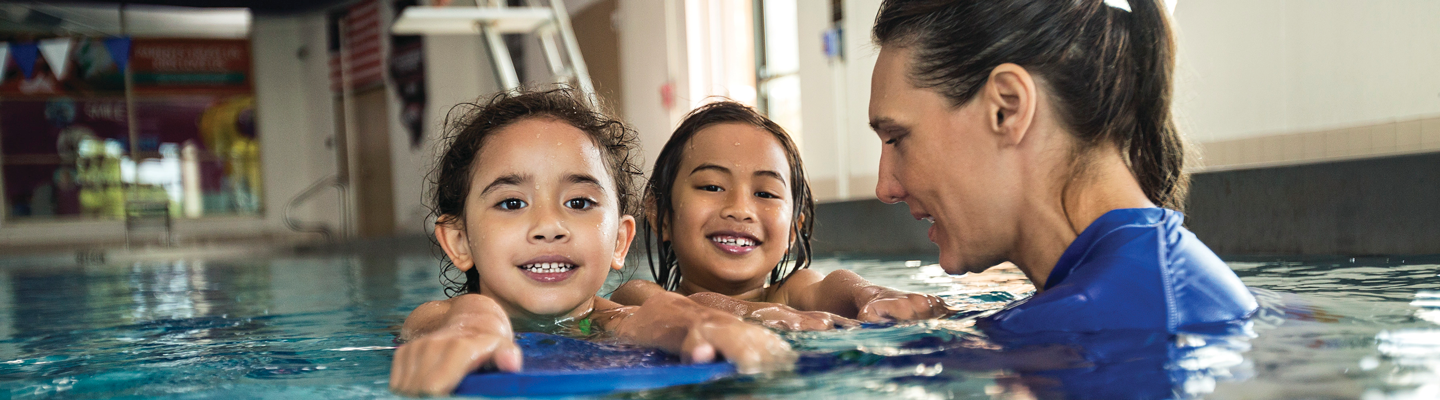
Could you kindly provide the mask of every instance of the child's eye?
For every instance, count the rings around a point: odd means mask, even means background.
[[[596,201],[586,198],[575,198],[565,202],[565,206],[572,209],[583,210],[590,209],[597,205]]]
[[[716,185],[704,185],[697,188],[701,189],[700,190],[712,192],[719,192],[724,190],[720,187]]]
[[[779,195],[768,192],[760,191],[755,193],[755,196],[762,198],[773,199],[782,199]]]
[[[500,201],[495,207],[505,210],[517,210],[525,207],[528,205],[525,201],[518,199],[511,198]]]

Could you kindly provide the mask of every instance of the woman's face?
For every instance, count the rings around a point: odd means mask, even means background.
[[[462,255],[450,254],[459,269],[477,268],[480,292],[498,302],[512,318],[565,317],[584,312],[612,268],[619,268],[634,230],[633,216],[620,216],[614,183],[605,169],[600,150],[585,133],[564,122],[543,118],[529,118],[514,123],[488,137],[474,164],[470,192],[466,199],[463,233],[453,246],[464,246]]]
[[[955,109],[936,91],[914,87],[907,75],[912,50],[891,46],[882,48],[873,74],[869,113],[871,124],[883,144],[875,194],[886,203],[906,202],[914,218],[932,220],[928,238],[939,246],[941,266],[950,273],[979,272],[1006,259],[1017,228],[1016,213],[1021,203],[1016,165],[1000,151],[1003,147],[1001,137],[990,128],[990,111],[981,96]]]
[[[721,123],[706,127],[695,134],[685,146],[672,191],[673,217],[667,235],[677,256],[682,275],[687,283],[716,291],[747,291],[762,286],[768,275],[789,249],[793,204],[789,169],[785,152],[777,139],[769,132],[754,126],[738,123]]]

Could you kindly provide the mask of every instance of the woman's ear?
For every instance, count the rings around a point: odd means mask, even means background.
[[[453,264],[461,271],[466,271],[474,266],[474,260],[470,250],[467,234],[463,226],[463,222],[457,221],[454,216],[444,215],[436,220],[434,234],[441,247]]]
[[[1004,143],[1014,145],[1023,140],[1034,118],[1038,102],[1038,92],[1034,77],[1024,68],[1011,62],[994,67],[981,93],[981,99],[984,103],[984,109],[987,113],[987,126],[992,132],[1001,136]]]
[[[618,271],[624,268],[625,258],[636,233],[636,222],[634,217],[630,215],[622,215],[617,233],[611,268]]]

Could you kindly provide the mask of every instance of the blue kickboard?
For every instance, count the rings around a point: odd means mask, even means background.
[[[516,335],[516,342],[522,350],[524,365],[522,372],[473,372],[461,380],[454,393],[458,395],[498,396],[544,396],[596,394],[643,390],[708,382],[735,375],[735,367],[730,363],[684,364],[678,358],[657,350],[599,343],[540,333],[522,333]]]

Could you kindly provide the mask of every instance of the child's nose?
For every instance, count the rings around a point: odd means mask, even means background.
[[[739,221],[753,221],[755,217],[753,206],[749,196],[745,195],[745,191],[736,190],[729,196],[725,206],[722,210],[722,217]]]
[[[553,211],[538,210],[537,219],[532,226],[530,233],[532,240],[546,242],[550,242],[559,241],[567,238],[569,233],[558,213]]]

